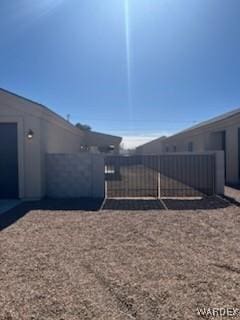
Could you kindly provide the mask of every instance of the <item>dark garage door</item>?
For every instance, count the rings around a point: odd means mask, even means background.
[[[18,198],[18,167],[17,144],[17,124],[11,123],[0,123],[0,199],[7,198]]]

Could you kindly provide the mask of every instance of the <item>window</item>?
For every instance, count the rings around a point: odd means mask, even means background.
[[[173,152],[176,152],[177,151],[177,147],[175,146],[173,146]]]
[[[193,152],[193,142],[189,142],[188,145],[188,150],[189,152]]]
[[[167,146],[166,148],[166,152],[169,152],[169,147]]]

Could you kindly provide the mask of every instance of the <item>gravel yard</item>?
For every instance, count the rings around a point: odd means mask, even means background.
[[[77,207],[57,206],[31,208],[30,204],[24,211],[23,206],[14,210],[22,210],[22,215],[27,212],[21,219],[0,232],[0,320],[85,320],[162,319],[199,319],[195,310],[199,307],[240,307],[240,208],[236,206],[223,206],[218,209],[172,210],[146,210],[142,211],[122,210],[117,211],[109,210],[98,211],[76,210]]]

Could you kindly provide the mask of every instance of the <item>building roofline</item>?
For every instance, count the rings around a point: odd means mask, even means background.
[[[105,135],[110,137],[122,139],[122,137],[120,136],[118,136],[106,133],[102,132],[94,131],[90,131],[90,132],[98,134]]]
[[[217,116],[201,122],[195,125],[183,130],[172,135],[167,137],[167,139],[174,138],[178,136],[183,134],[188,133],[197,129],[203,128],[216,123],[226,120],[240,114],[240,108],[237,108],[233,110],[225,113],[219,116]]]
[[[8,94],[16,97],[20,99],[28,102],[32,104],[36,105],[41,108],[45,111],[52,114],[53,115],[63,121],[68,125],[74,128],[76,128],[75,125],[68,121],[56,112],[52,110],[48,107],[38,102],[25,97],[16,93],[5,89],[0,87],[0,91],[1,91]],[[82,131],[84,132],[83,129]]]
[[[60,115],[46,106],[40,103],[33,100],[27,98],[18,94],[8,90],[0,87],[0,91],[16,97],[23,100],[40,107],[47,112],[50,113],[61,120],[62,121],[64,121],[66,125],[68,125],[75,129],[82,131],[84,133],[88,132],[87,131],[77,128],[75,125],[65,119]],[[121,143],[122,140],[122,137],[112,135],[105,133],[93,131],[88,131],[91,133],[95,134],[99,134],[107,136],[118,139],[119,139]]]
[[[85,131],[89,134],[94,134],[99,135],[106,136],[110,138],[116,139],[120,140],[119,141],[120,144],[123,138],[122,137],[113,135],[106,133],[99,132],[90,130],[91,131]]]
[[[156,138],[152,140],[150,140],[150,141],[136,147],[136,149],[141,148],[152,143],[159,141],[159,142],[162,141],[163,141],[169,137],[163,136]]]

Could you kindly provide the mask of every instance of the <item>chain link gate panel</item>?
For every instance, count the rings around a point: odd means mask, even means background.
[[[197,197],[201,197],[205,195],[213,195],[215,192],[215,154],[163,154],[161,155],[145,155],[123,156],[107,156],[105,159],[105,187],[106,198],[168,198]]]
[[[158,198],[158,178],[155,169],[150,167],[154,167],[154,161],[157,158],[150,156],[146,156],[144,157],[147,162],[148,166],[143,164],[143,156],[131,156],[127,157],[123,156],[108,156],[105,160],[105,168],[106,190],[106,197],[111,198],[138,198],[147,197]]]

